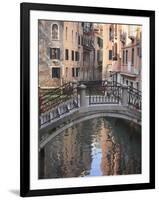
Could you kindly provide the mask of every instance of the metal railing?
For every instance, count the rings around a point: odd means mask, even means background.
[[[42,114],[41,113],[40,120],[40,127],[44,126],[49,123],[50,123],[54,120],[65,114],[70,112],[72,110],[76,108],[78,108],[78,103],[77,98],[73,98],[69,100],[60,104],[60,105],[54,107],[50,110]]]
[[[142,100],[141,91],[138,90],[134,88],[128,87],[128,105],[131,106],[136,109],[141,110],[142,102]]]
[[[72,83],[68,83],[56,89],[53,89],[45,91],[39,91],[40,95],[39,96],[39,101],[40,123],[40,127],[44,126],[49,123],[74,109],[79,107],[81,103],[78,102],[79,96],[82,94],[78,88],[77,84],[73,85]],[[127,104],[130,108],[134,108],[140,110],[141,110],[141,92],[135,88],[123,86],[122,84],[116,82],[100,81],[91,81],[85,82],[83,81],[78,83],[81,84],[79,85],[84,84],[86,85],[86,89],[85,98],[89,98],[89,102],[88,106],[91,105],[89,106],[96,104],[120,104],[120,103],[127,106]],[[124,100],[125,103],[123,104],[123,98]],[[126,101],[125,101],[125,97],[126,97]]]
[[[77,94],[77,90],[74,89],[72,83],[68,83],[63,85],[58,88],[54,89],[46,89],[48,90],[43,89],[39,89],[39,110],[40,114],[43,113],[48,112],[46,111],[50,110],[55,107],[66,101],[76,97],[78,101]]]
[[[89,103],[90,105],[95,104],[118,104],[120,100],[121,90],[120,91],[121,87],[119,86],[105,85],[101,85],[96,87],[94,86],[95,87],[90,87],[89,90]]]
[[[87,81],[82,81],[79,83],[84,84],[87,86],[87,93],[89,96],[89,103],[90,105],[95,104],[118,104],[122,98],[123,92],[123,86],[122,84],[115,81],[112,81],[110,82],[106,80],[107,81],[102,81],[96,80],[98,81],[91,81],[85,82]],[[127,85],[128,104],[130,106],[136,109],[141,110],[141,91],[140,91],[135,88],[128,86]]]
[[[120,84],[116,82],[110,82],[106,80],[102,81],[103,80],[99,80],[95,81],[91,81],[87,82],[82,81],[81,83],[86,85],[87,87],[87,93],[89,96],[89,105],[96,104],[117,104],[119,103],[122,91],[121,90],[121,84]]]

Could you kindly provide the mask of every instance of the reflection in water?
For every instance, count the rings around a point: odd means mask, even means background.
[[[68,129],[51,140],[39,154],[39,178],[60,178],[73,177],[96,176],[112,175],[133,174],[141,174],[141,127],[127,121],[119,119],[111,118],[98,118],[96,119],[90,120],[83,122]]]

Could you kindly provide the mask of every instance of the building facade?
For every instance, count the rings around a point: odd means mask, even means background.
[[[110,62],[103,57],[103,60],[110,65],[109,73],[108,72],[108,70],[106,70],[107,74],[111,74],[110,75],[111,81],[115,81],[128,86],[141,90],[141,74],[142,64],[141,60],[142,58],[141,51],[142,53],[141,46],[141,35],[142,37],[141,30],[141,26],[131,25],[127,25],[109,24],[107,28],[107,33],[103,34],[106,36],[109,31],[109,38],[111,42],[111,43],[104,39],[104,45],[105,45],[109,46],[109,50],[110,50],[112,46],[112,58],[110,55],[110,59],[113,58]],[[109,79],[109,76],[106,78]]]
[[[81,71],[80,69],[81,76],[81,80],[86,81],[94,80],[95,74],[95,55],[94,40],[93,23],[85,22],[82,23],[83,29],[82,43],[83,49],[83,63],[81,63]]]
[[[110,82],[111,78],[110,75],[113,69],[112,68],[112,61],[113,57],[112,46],[112,37],[111,24],[103,24],[103,61],[102,76],[102,80],[109,80]]]
[[[64,67],[64,72],[63,77],[64,81],[62,82],[69,82],[75,80],[80,80],[80,67],[82,66],[83,54],[83,48],[81,44],[81,36],[83,32],[83,28],[81,23],[73,22],[64,22],[64,29],[63,34],[64,39],[63,41],[65,54],[63,63]]]
[[[75,80],[80,81],[107,80],[119,82],[140,90],[141,88],[141,67],[142,69],[141,54],[141,26],[132,25],[110,24],[105,24],[85,22],[75,22],[44,20],[39,20],[38,29],[39,27],[39,87],[44,88],[56,88],[68,82],[71,82]]]
[[[94,67],[95,65],[94,69],[95,73],[94,80],[102,80],[103,63],[103,24],[94,24],[93,33],[94,31],[94,44],[95,52]]]
[[[122,46],[121,50],[122,50],[121,70],[121,83],[125,84],[136,89],[141,90],[141,73],[142,65],[141,58],[142,60],[141,49],[141,26],[135,26],[125,25],[122,27],[121,38]]]
[[[70,82],[74,80],[80,80],[80,69],[83,64],[83,50],[82,41],[83,28],[80,22],[68,22],[54,21],[40,20],[39,23],[39,86],[42,88],[55,88],[60,86],[67,82]]]
[[[62,41],[60,40],[63,40],[63,22],[55,21],[53,21],[39,20],[38,28],[39,28],[39,79],[39,87],[55,87],[61,84],[62,80],[62,79],[59,78],[62,76],[62,70],[63,64],[62,62],[64,58],[63,56],[64,54],[63,50],[64,50]]]

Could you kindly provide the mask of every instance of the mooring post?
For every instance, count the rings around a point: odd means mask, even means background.
[[[121,102],[123,106],[127,106],[128,104],[128,86],[127,85],[123,85],[122,88],[122,96],[121,100],[123,100]]]
[[[88,100],[86,96],[86,86],[83,84],[82,83],[79,87],[80,93],[80,107],[88,107]]]

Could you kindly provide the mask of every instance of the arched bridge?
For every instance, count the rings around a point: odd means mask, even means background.
[[[109,83],[105,81],[100,81],[96,82],[94,81],[90,82],[80,83],[78,86],[76,82],[66,84],[57,89],[50,91],[40,92],[40,109],[39,130],[40,144],[39,149],[43,148],[46,144],[48,142],[54,137],[65,130],[74,125],[89,119],[100,117],[106,117],[104,116],[120,118],[132,121],[137,124],[141,124],[141,93],[136,89],[121,85],[113,82]],[[54,134],[48,134],[51,130]]]

